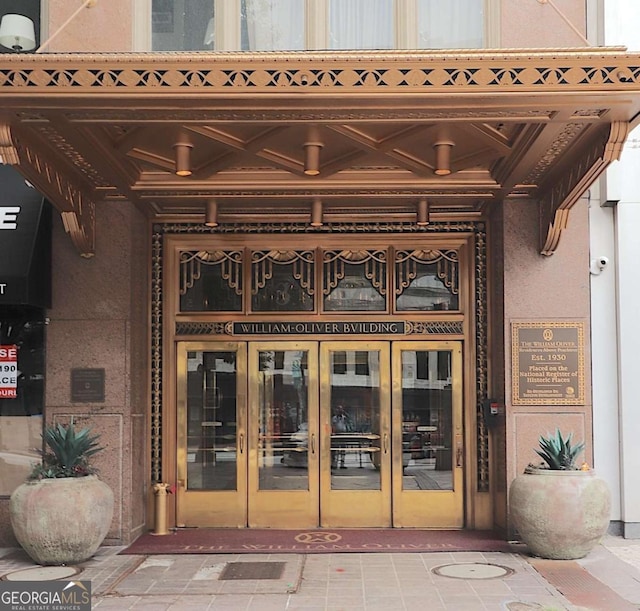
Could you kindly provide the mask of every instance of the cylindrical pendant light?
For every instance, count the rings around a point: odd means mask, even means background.
[[[209,227],[214,227],[218,226],[218,207],[216,199],[211,199],[206,202],[205,225]]]
[[[320,139],[318,128],[315,126],[311,126],[308,131],[307,135],[307,139],[304,144],[304,174],[311,176],[315,176],[320,174],[320,152],[323,146],[323,143]]]
[[[175,152],[175,173],[179,176],[189,176],[192,174],[190,157],[193,146],[186,138],[182,137],[174,146]]]
[[[447,140],[442,140],[435,143],[434,147],[436,154],[435,170],[434,171],[436,175],[443,176],[451,174],[451,170],[450,166],[451,160],[451,150],[454,145],[454,142]]]
[[[427,199],[424,198],[419,200],[417,210],[417,217],[416,224],[419,226],[425,226],[429,224],[429,205]]]
[[[311,214],[310,226],[315,227],[319,227],[323,225],[323,204],[320,198],[313,199]]]

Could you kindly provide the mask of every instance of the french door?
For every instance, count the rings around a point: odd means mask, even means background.
[[[178,487],[176,511],[177,526],[307,528],[418,526],[427,527],[463,527],[463,465],[461,344],[454,342],[341,342],[179,342],[177,357],[177,461]]]

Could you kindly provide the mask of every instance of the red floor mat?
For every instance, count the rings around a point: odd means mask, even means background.
[[[487,551],[510,552],[512,548],[509,543],[490,531],[389,529],[334,529],[312,530],[238,529],[203,529],[182,529],[167,535],[144,534],[121,553],[146,555],[157,554],[271,553],[397,552],[441,552],[464,551]]]

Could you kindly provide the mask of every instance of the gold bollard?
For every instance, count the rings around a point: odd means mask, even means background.
[[[167,483],[155,483],[153,489],[155,496],[155,515],[153,535],[165,535],[169,534],[167,527],[167,501],[168,491],[171,486]]]

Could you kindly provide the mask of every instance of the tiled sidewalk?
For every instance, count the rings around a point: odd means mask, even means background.
[[[269,555],[201,555],[133,556],[116,554],[121,548],[103,547],[94,558],[84,564],[81,573],[74,579],[91,580],[94,597],[93,608],[101,611],[134,609],[147,611],[176,610],[315,610],[382,611],[426,609],[430,611],[448,610],[463,611],[578,611],[577,607],[537,571],[527,557],[515,548],[513,553],[484,552],[369,554],[354,553],[301,555],[293,554]],[[585,608],[601,611],[618,611],[599,606],[598,587],[604,592],[611,588],[630,603],[629,608],[640,608],[640,544],[608,536],[602,545],[574,566],[587,570],[596,594]],[[228,564],[238,562],[284,562],[283,574],[277,579],[220,580],[221,573]],[[0,575],[35,566],[20,550],[0,550]],[[433,570],[453,563],[465,578],[454,578],[440,575]],[[499,572],[505,567],[507,575],[485,579],[484,568]]]

